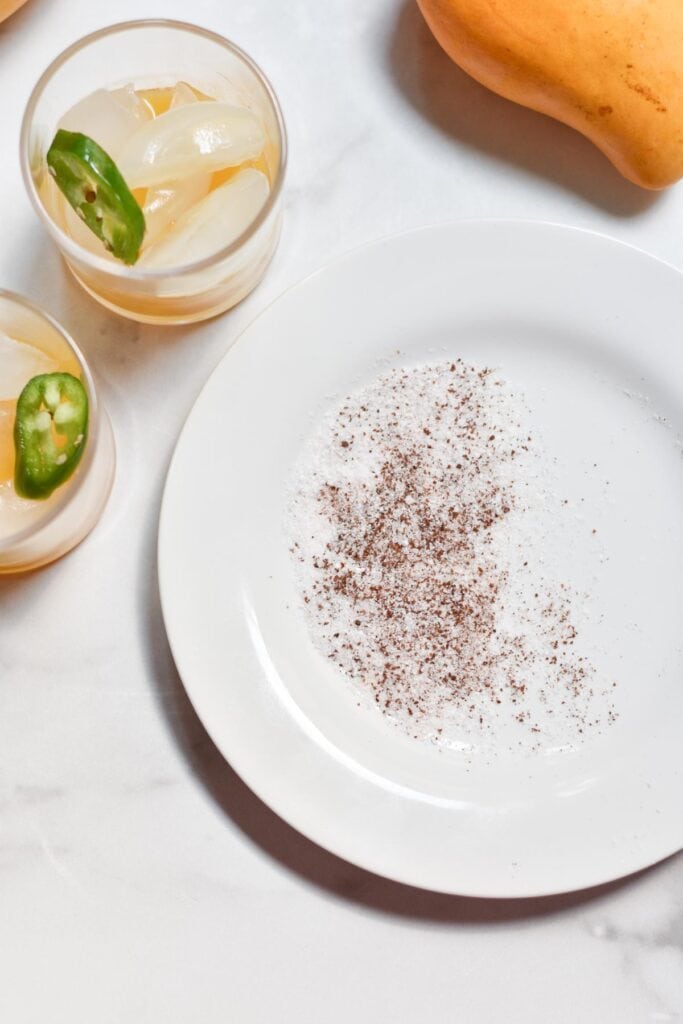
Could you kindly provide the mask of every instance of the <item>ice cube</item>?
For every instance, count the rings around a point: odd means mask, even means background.
[[[49,498],[45,501],[34,501],[22,498],[18,496],[11,481],[0,482],[0,540],[30,526],[44,515],[49,502],[55,499]]]
[[[146,226],[143,248],[149,247],[175,222],[179,220],[188,210],[202,200],[209,191],[212,178],[211,174],[199,174],[187,179],[149,190],[143,210]]]
[[[53,220],[61,221],[62,200],[63,196],[51,174],[44,173],[38,187],[40,196],[43,204]]]
[[[132,135],[147,121],[151,121],[153,116],[152,108],[138,97],[131,85],[112,91],[98,89],[73,106],[61,119],[59,127],[69,131],[82,133],[93,139],[115,160],[128,137]]]
[[[27,382],[33,377],[39,374],[54,372],[57,368],[57,364],[54,360],[39,349],[30,344],[12,339],[0,331],[0,402],[16,400]]]
[[[181,217],[175,226],[141,256],[139,264],[147,268],[169,268],[196,261],[209,256],[233,242],[253,221],[265,203],[269,193],[269,182],[264,174],[251,168],[240,171],[227,182],[210,193]]]
[[[187,83],[181,81],[177,83],[174,89],[173,95],[170,102],[169,109],[193,103],[199,102],[197,94],[194,91]]]
[[[146,226],[143,248],[150,246],[176,221],[187,211],[207,194],[211,185],[212,177],[210,173],[201,173],[176,182],[171,182],[148,190],[143,210],[145,218]],[[170,104],[171,109],[176,107],[199,102],[197,95],[185,82],[178,82],[174,89]]]
[[[150,120],[154,117],[154,111],[151,105],[139,95],[132,82],[115,90],[108,90],[110,96],[115,99],[118,104],[128,112],[134,116],[137,122],[141,123]]]
[[[119,168],[130,188],[147,187],[183,179],[197,173],[209,173],[231,166],[235,166],[258,157],[266,142],[263,127],[253,113],[245,109],[218,102],[197,102],[176,106],[153,120],[140,126],[126,142],[118,156]]]

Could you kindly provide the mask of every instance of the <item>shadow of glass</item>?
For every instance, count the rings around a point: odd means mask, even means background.
[[[35,599],[35,595],[48,583],[50,566],[40,568],[18,574],[10,573],[0,575],[0,617],[4,608],[12,608],[14,614],[25,613],[29,618],[31,604]],[[59,563],[51,563],[55,565]]]
[[[414,0],[403,0],[388,44],[387,59],[389,74],[396,87],[417,112],[439,130],[461,144],[541,178],[546,179],[618,217],[631,217],[643,212],[657,201],[659,194],[642,189],[623,178],[596,147],[576,131],[552,119],[504,99],[480,85],[451,61],[433,37]]]
[[[125,395],[134,400],[139,388],[165,374],[174,365],[180,380],[187,365],[197,366],[199,352],[203,360],[209,352],[212,359],[205,372],[206,378],[224,349],[216,353],[206,342],[206,323],[167,325],[143,324],[112,312],[87,293],[72,275],[57,249],[36,218],[27,216],[27,255],[19,267],[16,278],[8,287],[34,301],[64,327],[84,353],[102,390],[102,395],[111,415],[110,398]],[[231,310],[219,317],[227,327],[220,336],[234,341],[227,326],[230,322]],[[197,393],[192,392],[183,405],[185,415]]]
[[[448,924],[491,924],[534,919],[561,914],[591,901],[595,902],[616,891],[634,883],[645,872],[588,890],[556,896],[524,899],[484,899],[445,895],[390,881],[345,861],[321,848],[291,827],[258,798],[233,771],[207,733],[189,701],[175,666],[166,636],[161,610],[155,565],[140,576],[138,597],[141,620],[147,622],[149,669],[167,725],[194,776],[221,810],[247,838],[281,866],[307,883],[336,897],[384,915]],[[156,522],[153,535],[147,538],[151,551],[156,547]]]
[[[41,263],[43,274],[43,291],[50,294],[45,306],[72,335],[87,357],[104,376],[112,376],[121,386],[127,373],[141,377],[153,370],[156,360],[167,360],[170,353],[179,348],[186,349],[191,346],[202,325],[149,325],[125,318],[104,307],[85,291],[75,279],[53,246],[46,278],[45,264]]]

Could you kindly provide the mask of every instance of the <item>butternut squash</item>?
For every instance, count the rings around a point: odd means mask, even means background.
[[[558,119],[590,138],[626,178],[648,189],[663,189],[683,177],[683,0],[418,0],[423,15],[440,44],[455,62],[479,82],[504,97]]]
[[[6,19],[24,4],[27,0],[0,0],[0,22]]]

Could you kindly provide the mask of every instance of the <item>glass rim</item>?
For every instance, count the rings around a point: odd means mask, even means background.
[[[37,304],[15,292],[0,288],[0,300],[7,300],[26,309],[46,321],[55,329],[74,355],[82,371],[88,397],[88,432],[86,449],[73,479],[62,495],[50,508],[46,515],[25,527],[0,539],[0,557],[37,534],[50,524],[77,498],[92,467],[98,439],[101,409],[95,383],[88,363],[83,353],[71,336],[60,323]]]
[[[20,162],[23,181],[33,207],[60,249],[73,258],[87,265],[90,269],[129,281],[145,282],[166,280],[170,277],[183,276],[206,270],[221,262],[240,250],[268,219],[279,199],[283,186],[287,162],[287,135],[282,111],[276,94],[269,80],[258,64],[240,47],[218,33],[184,21],[160,18],[128,20],[110,25],[85,35],[60,52],[43,71],[31,92],[22,119],[20,135]],[[36,106],[55,73],[79,51],[107,36],[143,28],[166,28],[204,37],[228,50],[252,71],[263,87],[275,115],[279,135],[280,157],[277,172],[265,204],[256,217],[236,239],[210,256],[188,263],[169,268],[155,269],[136,268],[117,261],[111,262],[81,247],[50,217],[38,194],[31,168],[31,133]]]

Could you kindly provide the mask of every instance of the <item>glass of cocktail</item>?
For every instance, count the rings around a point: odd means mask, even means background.
[[[206,319],[233,306],[259,283],[274,253],[280,234],[286,136],[279,104],[265,76],[248,56],[217,34],[183,23],[160,20],[121,23],[91,34],[65,50],[42,75],[30,97],[22,127],[22,168],[29,196],[77,280],[93,296],[115,312],[147,323],[183,323]]]
[[[18,295],[0,290],[0,573],[18,572],[36,568],[64,555],[89,533],[102,513],[112,486],[115,467],[115,448],[110,422],[100,403],[94,381],[84,357],[69,336],[52,318]]]

